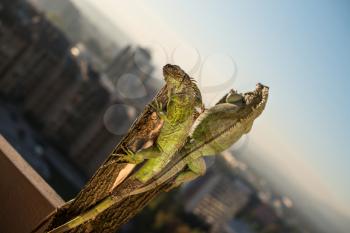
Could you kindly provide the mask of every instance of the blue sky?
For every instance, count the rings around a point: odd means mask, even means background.
[[[253,89],[257,81],[270,86],[271,95],[266,111],[256,123],[251,134],[252,139],[271,155],[269,160],[279,166],[290,166],[294,169],[286,169],[286,173],[300,182],[301,186],[308,187],[313,194],[328,193],[319,197],[326,202],[333,204],[341,211],[350,215],[350,207],[347,199],[350,195],[350,158],[347,146],[349,142],[350,94],[348,90],[350,83],[350,2],[345,1],[177,1],[131,1],[127,2],[108,0],[95,1],[89,0],[119,26],[137,43],[150,47],[155,53],[155,62],[159,68],[168,61],[179,64],[188,70],[196,64],[198,53],[201,57],[202,71],[195,69],[191,75],[201,80],[200,84],[206,86],[226,82],[235,69],[238,73],[231,85],[214,92],[203,93],[208,104],[213,103],[218,99],[214,99],[233,87],[242,90]],[[237,68],[232,65],[232,58]]]

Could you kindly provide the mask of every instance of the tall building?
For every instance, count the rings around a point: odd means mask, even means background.
[[[0,93],[10,99],[20,101],[24,101],[30,94],[35,92],[42,82],[50,76],[55,75],[56,69],[62,62],[62,60],[69,50],[69,42],[62,33],[48,22],[42,14],[38,12],[29,4],[23,1],[5,1],[1,3],[4,4],[0,9],[1,31],[5,33],[0,37],[2,46],[0,56],[0,60],[5,62],[0,63]]]
[[[55,110],[58,106],[62,106],[62,103],[69,98],[70,95],[74,94],[79,80],[79,67],[76,61],[72,57],[68,56],[60,62],[56,67],[51,67],[48,69],[52,71],[51,75],[44,77],[44,80],[36,84],[37,86],[36,90],[30,95],[28,95],[24,101],[24,108],[27,113],[37,122],[44,126],[46,120],[50,114],[52,115]]]
[[[106,71],[109,79],[98,73],[86,62],[87,58],[77,46],[73,47],[65,35],[48,21],[43,14],[34,9],[31,5],[24,1],[18,0],[5,0],[0,3],[0,43],[0,93],[8,100],[14,101],[22,108],[32,124],[36,126],[36,130],[74,161],[87,175],[91,175],[114,148],[124,132],[115,133],[105,127],[104,115],[112,104],[126,105],[113,115],[112,121],[118,123],[114,128],[123,128],[128,127],[137,115],[153,97],[160,85],[151,77],[154,68],[151,62],[151,55],[148,49],[127,47],[119,53]],[[135,114],[130,114],[130,109],[134,110]]]
[[[144,107],[154,96],[160,86],[161,86],[159,81],[152,77],[154,67],[151,61],[151,54],[149,50],[139,47],[126,46],[122,51],[120,51],[105,71],[106,74],[113,84],[116,90],[116,93],[119,99],[128,104],[131,105],[139,111],[141,111]]]
[[[54,81],[47,83],[47,87],[43,87],[30,99],[34,100],[30,102],[26,106],[27,111],[36,114],[35,118],[40,120],[42,127],[42,132],[48,137],[52,139],[62,148],[66,151],[70,151],[70,146],[75,143],[86,128],[90,127],[110,102],[110,94],[102,84],[99,79],[99,75],[82,61],[78,72],[74,72],[66,74],[62,74]],[[41,119],[39,115],[44,113]],[[42,101],[43,98],[48,100]]]
[[[223,232],[223,227],[249,202],[252,191],[247,185],[240,180],[236,178],[228,176],[228,175],[214,169],[211,169],[208,173],[197,182],[192,185],[186,192],[188,196],[185,201],[185,210],[197,216],[209,225],[211,226],[210,233],[216,233]]]
[[[150,78],[154,68],[151,62],[151,56],[150,52],[146,49],[140,47],[134,48],[131,46],[127,46],[120,51],[107,68],[105,72],[115,83],[123,74],[131,73],[137,76],[142,80]]]
[[[41,49],[38,49],[36,45],[29,45],[21,55],[21,56],[16,59],[16,63],[0,78],[1,92],[5,95],[15,100],[26,101],[31,94],[36,92],[40,88],[40,84],[44,82],[54,76],[57,71],[54,67],[60,67],[60,63],[59,59],[52,55]]]
[[[84,166],[80,166],[84,172],[87,176],[91,176],[113,150],[114,148],[121,138],[122,135],[116,135],[106,129],[103,120],[103,116],[99,115],[97,120],[95,121],[80,135],[79,140],[75,141],[71,148],[70,153],[71,156],[76,163]],[[115,121],[123,122],[127,117],[126,113],[121,112],[120,119],[116,118]]]
[[[8,69],[10,69],[13,63],[17,60],[16,58],[20,56],[24,51],[26,47],[26,42],[24,41],[20,38],[15,36],[10,29],[2,24],[0,24],[0,73],[0,77],[4,76]]]
[[[84,141],[83,133],[89,131],[102,117],[107,107],[110,103],[111,93],[100,80],[100,75],[88,64],[83,60],[78,59],[71,49],[71,45],[67,39],[57,28],[52,25],[39,13],[27,3],[20,1],[5,1],[0,8],[1,13],[0,36],[0,93],[8,100],[16,101],[17,105],[22,107],[26,114],[37,127],[38,131],[68,155],[76,161],[78,166],[85,170],[92,172],[90,163],[79,163],[79,157],[67,152],[78,151],[75,146]],[[105,147],[114,135],[107,135],[99,144],[95,143],[91,145],[94,151]],[[90,162],[99,158],[95,155],[88,158]]]

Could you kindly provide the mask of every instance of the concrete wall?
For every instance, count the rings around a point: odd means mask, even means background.
[[[55,192],[10,145],[0,134],[0,232],[5,233],[23,233],[30,232],[40,220],[56,208],[64,204],[64,202]]]

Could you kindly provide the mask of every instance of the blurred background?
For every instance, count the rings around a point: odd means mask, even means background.
[[[133,121],[163,84],[161,72],[163,64],[171,63],[179,65],[197,80],[207,106],[215,104],[225,92],[233,88],[243,91],[252,90],[258,81],[270,87],[270,99],[265,111],[255,123],[251,132],[230,149],[220,155],[207,159],[208,171],[206,175],[170,193],[164,194],[152,202],[144,211],[123,227],[121,232],[228,233],[277,233],[299,232],[344,233],[350,230],[350,180],[348,143],[350,128],[347,121],[350,117],[348,92],[350,68],[350,4],[346,1],[201,1],[159,1],[73,0],[1,0],[0,5],[0,132],[35,170],[66,200],[73,198],[101,164],[128,129]]]

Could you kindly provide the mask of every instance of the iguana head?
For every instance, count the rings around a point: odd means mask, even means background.
[[[258,83],[254,91],[245,93],[243,95],[243,102],[246,106],[250,106],[251,107],[256,111],[262,112],[266,104],[268,97],[269,91],[269,87],[265,86],[260,83]]]
[[[269,91],[269,87],[265,86],[260,83],[258,83],[254,91],[248,92],[242,94],[242,100],[241,104],[238,109],[237,114],[241,116],[239,122],[244,125],[246,125],[246,131],[245,133],[249,132],[252,126],[254,121],[263,111],[266,105],[268,97]]]
[[[265,86],[260,83],[257,83],[254,91],[244,93],[243,96],[243,105],[246,108],[250,109],[251,112],[250,117],[254,117],[254,119],[258,117],[261,114],[265,107],[269,93],[269,87]]]
[[[202,103],[202,99],[200,91],[195,82],[195,80],[185,73],[179,66],[175,65],[168,64],[163,67],[163,73],[164,79],[167,85],[167,88],[172,91],[173,94],[183,94],[184,96],[188,96],[192,94],[194,95],[192,95],[198,103]]]
[[[195,123],[194,123],[190,132],[190,137],[200,141],[210,141],[218,135],[228,133],[229,136],[223,142],[219,143],[218,147],[222,146],[224,148],[232,144],[244,134],[249,132],[255,119],[261,114],[265,107],[267,101],[269,88],[259,83],[258,83],[254,91],[249,92],[242,94],[237,93],[236,91],[232,90],[225,96],[214,106],[208,109],[197,118]]]
[[[176,84],[180,82],[184,81],[187,79],[189,79],[188,76],[179,66],[175,65],[168,64],[163,67],[163,72],[164,78],[167,84],[169,83],[174,84],[172,83]]]
[[[174,90],[179,90],[184,91],[187,87],[192,87],[195,81],[184,72],[179,66],[175,65],[168,64],[163,67],[163,71],[164,79],[169,87],[176,89]]]
[[[225,97],[224,99],[219,102],[220,103],[226,102],[228,103],[235,104],[239,106],[253,106],[258,107],[259,103],[260,104],[266,103],[268,95],[268,90],[270,89],[266,86],[265,86],[260,83],[258,83],[254,91],[243,93],[245,94],[238,93],[237,91],[232,89]]]

